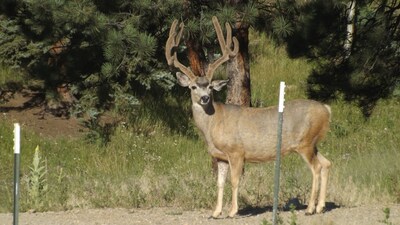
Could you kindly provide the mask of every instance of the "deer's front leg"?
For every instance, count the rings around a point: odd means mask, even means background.
[[[229,162],[231,173],[232,196],[232,204],[231,209],[228,215],[229,217],[233,217],[237,214],[238,210],[238,188],[240,180],[240,176],[241,176],[244,164],[244,160],[243,157],[237,156],[233,156],[235,157],[230,156],[229,158]]]
[[[215,209],[212,215],[213,218],[217,218],[221,213],[222,212],[223,198],[224,185],[225,185],[229,165],[227,162],[218,160],[218,176],[217,181],[218,191],[217,204]]]
[[[227,155],[223,152],[219,150],[215,147],[213,145],[209,145],[208,149],[208,153],[213,157],[217,159],[218,159],[218,164],[220,160],[225,161],[226,161],[227,163],[228,159]]]

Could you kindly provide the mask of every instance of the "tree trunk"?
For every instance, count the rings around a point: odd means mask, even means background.
[[[354,37],[355,29],[355,24],[356,4],[356,0],[353,0],[348,3],[347,7],[348,12],[347,13],[347,32],[344,47],[344,49],[346,53],[346,58],[348,58],[351,54],[351,50]]]
[[[189,36],[185,38],[185,44],[187,48],[187,55],[189,63],[189,67],[190,67],[195,76],[205,76],[205,70],[207,63],[203,47],[200,41]],[[196,13],[191,10],[191,4],[192,4],[190,0],[184,0],[183,5],[184,3],[184,14],[186,18],[191,18]]]
[[[207,64],[205,54],[200,42],[190,38],[185,41],[185,43],[187,47],[187,56],[189,61],[189,65],[191,69],[195,76],[205,76],[205,72],[206,64]]]
[[[232,104],[244,106],[251,106],[251,97],[250,68],[248,47],[249,43],[248,33],[249,31],[249,27],[238,22],[236,25],[237,29],[236,37],[239,42],[239,51],[236,57],[228,61],[227,68],[227,73],[229,81],[228,86],[228,91],[226,101],[227,104]]]

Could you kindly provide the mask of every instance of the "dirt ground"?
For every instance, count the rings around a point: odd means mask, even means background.
[[[112,225],[143,224],[180,224],[184,225],[195,224],[213,224],[217,225],[232,224],[263,224],[266,220],[270,225],[272,218],[272,212],[270,208],[257,208],[242,210],[237,218],[224,218],[224,214],[220,219],[208,219],[212,212],[211,209],[207,210],[196,209],[198,210],[188,211],[177,208],[124,209],[118,208],[112,209],[75,209],[68,211],[61,212],[23,213],[19,214],[19,225],[103,225],[108,224]],[[6,104],[0,105],[0,119],[13,123],[17,122],[21,124],[23,130],[30,130],[42,136],[49,137],[63,136],[69,138],[79,137],[84,129],[75,118],[68,119],[57,117],[47,114],[42,115],[42,108],[35,106],[30,106],[26,104],[32,96],[20,94],[16,94],[14,98]],[[304,210],[295,210],[296,224],[319,225],[327,224],[332,225],[367,225],[384,224],[385,215],[382,210],[389,207],[391,211],[388,224],[400,224],[400,205],[369,205],[350,208],[338,207],[330,207],[326,213],[310,216],[304,216]],[[13,217],[11,213],[0,214],[0,225],[12,225]],[[282,212],[280,215],[284,224],[289,224],[293,215],[291,212]],[[229,209],[224,209],[225,214]]]
[[[41,105],[37,105],[32,101],[33,95],[28,93],[16,93],[10,101],[4,104],[0,104],[0,119],[8,121],[11,123],[20,123],[22,133],[25,130],[31,131],[44,137],[58,137],[62,136],[68,138],[72,138],[79,137],[83,132],[85,128],[81,126],[78,120],[74,117],[69,118],[53,116],[51,113],[44,113],[44,109]]]
[[[266,221],[271,225],[272,215],[271,210],[266,210],[258,209],[248,210],[235,218],[210,219],[211,210],[202,210],[186,211],[175,208],[128,209],[115,208],[117,209],[75,209],[70,211],[58,212],[32,213],[21,213],[19,216],[19,224],[24,225],[105,225],[152,224],[180,225],[199,224],[221,225],[236,224],[257,224],[261,225]],[[384,206],[362,206],[351,208],[336,208],[322,214],[307,216],[304,215],[304,210],[295,211],[296,219],[296,224],[313,225],[359,225],[400,224],[400,205],[386,205]],[[13,218],[11,213],[6,214],[0,214],[0,225],[8,225],[12,224]],[[284,224],[291,224],[292,212],[283,212],[279,214]],[[391,210],[389,223],[384,223],[385,215],[382,210],[387,207]]]

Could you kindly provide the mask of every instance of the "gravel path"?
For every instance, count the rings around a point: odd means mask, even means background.
[[[225,225],[232,224],[258,224],[262,225],[265,220],[271,223],[272,213],[270,209],[256,209],[248,210],[235,218],[209,219],[210,211],[206,210],[186,211],[175,208],[128,209],[123,209],[118,208],[114,209],[75,209],[70,211],[58,212],[30,213],[21,213],[19,217],[19,225],[107,225],[150,224],[182,225],[197,224]],[[393,224],[400,224],[400,205],[386,205],[384,206],[362,206],[351,208],[335,208],[323,214],[308,216],[304,216],[304,210],[295,211],[296,219],[297,224],[318,225],[328,224],[331,225],[366,225],[385,224],[381,221],[386,217],[382,210],[387,207],[391,209],[389,221]],[[12,213],[0,214],[0,225],[8,225],[12,224]],[[284,223],[282,224],[290,224],[292,212],[282,212],[280,215]]]

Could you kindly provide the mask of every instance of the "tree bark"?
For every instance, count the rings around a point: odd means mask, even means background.
[[[203,48],[203,47],[201,43],[198,39],[196,40],[189,36],[185,38],[185,44],[187,48],[187,55],[189,63],[189,67],[190,67],[195,76],[205,76],[205,73],[207,62]],[[191,4],[191,0],[184,0],[184,13],[186,18],[191,18],[196,13],[192,11]]]
[[[249,27],[239,22],[236,25],[237,30],[236,37],[239,43],[239,51],[236,57],[228,61],[226,73],[227,72],[228,77],[229,81],[228,86],[228,91],[226,101],[227,104],[232,104],[244,106],[251,106],[251,92],[250,71],[249,52],[248,53],[249,38],[248,37]]]
[[[205,76],[206,64],[207,64],[205,54],[200,42],[195,40],[194,40],[190,38],[185,41],[185,42],[187,49],[187,56],[189,61],[189,65],[191,69],[195,76]]]
[[[356,4],[356,0],[351,0],[347,5],[348,8],[346,9],[348,10],[347,15],[347,32],[344,47],[344,49],[346,53],[346,58],[348,58],[351,54],[351,50],[353,42],[355,30],[355,24]]]

